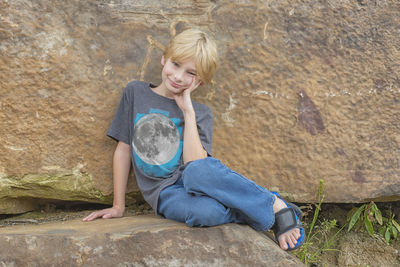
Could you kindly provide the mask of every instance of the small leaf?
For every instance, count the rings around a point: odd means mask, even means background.
[[[375,212],[377,211],[375,210],[378,210],[377,206],[374,202],[372,206],[372,211]]]
[[[367,214],[364,216],[364,220],[365,226],[369,234],[373,237],[374,235],[374,230],[371,222]]]
[[[391,229],[394,239],[396,239],[398,235],[398,232],[395,226],[394,227],[392,224]]]
[[[400,226],[393,218],[392,220],[392,224],[397,228],[398,232],[400,232]]]
[[[361,229],[364,224],[363,220],[360,218],[354,226],[353,229],[357,230]]]
[[[348,231],[350,231],[359,219],[361,214],[365,207],[365,205],[363,205],[355,211],[350,220],[349,224]]]
[[[379,224],[382,225],[383,223],[381,211],[376,207],[375,213],[375,217]]]
[[[387,228],[385,233],[385,237],[384,235],[386,243],[389,243],[391,234],[390,233],[389,228]]]
[[[354,213],[360,208],[354,207],[347,213],[346,218],[347,219],[345,220],[350,221],[351,217],[355,214]]]
[[[381,227],[379,230],[380,235],[383,237],[384,237],[385,233],[385,229],[387,228]]]

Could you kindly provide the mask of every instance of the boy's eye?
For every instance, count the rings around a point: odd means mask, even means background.
[[[196,76],[197,74],[192,72],[189,72],[187,73],[193,76]]]
[[[175,62],[172,62],[174,66],[179,67],[179,63]]]

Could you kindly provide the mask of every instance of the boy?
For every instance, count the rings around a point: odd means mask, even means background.
[[[128,84],[123,93],[120,104],[107,135],[118,141],[113,160],[114,190],[114,198],[113,207],[92,213],[82,220],[90,221],[99,217],[106,218],[122,217],[125,209],[125,193],[131,160],[139,187],[145,199],[153,208],[157,214],[166,218],[184,222],[190,226],[212,226],[227,223],[244,223],[259,231],[265,231],[274,226],[275,237],[283,250],[298,248],[303,243],[305,234],[300,222],[301,211],[292,204],[288,204],[281,199],[277,193],[270,192],[228,168],[219,161],[211,157],[212,129],[213,120],[211,111],[207,106],[191,101],[191,93],[200,85],[211,81],[217,66],[217,51],[215,42],[206,34],[200,30],[192,29],[183,32],[174,37],[162,56],[161,63],[163,67],[161,84],[156,87],[150,84],[136,81]]]

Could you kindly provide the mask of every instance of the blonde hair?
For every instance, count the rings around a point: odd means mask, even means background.
[[[164,52],[165,59],[170,59],[174,61],[182,61],[194,59],[197,73],[200,81],[204,83],[209,83],[211,80],[215,72],[217,67],[218,55],[215,41],[202,31],[197,29],[190,29],[182,32],[174,37],[170,42]]]

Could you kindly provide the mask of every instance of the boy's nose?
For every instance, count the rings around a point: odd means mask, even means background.
[[[179,75],[176,74],[174,75],[175,81],[180,81],[181,79]]]
[[[176,73],[175,71],[174,77],[177,82],[183,81],[182,80],[183,72],[181,71],[177,71]]]

